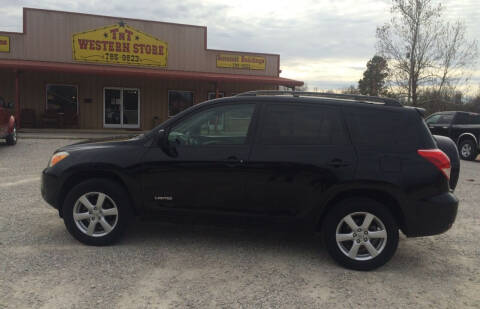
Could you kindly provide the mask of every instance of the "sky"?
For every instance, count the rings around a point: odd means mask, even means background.
[[[271,1],[253,0],[230,1],[220,0],[117,0],[113,1],[103,0],[0,0],[0,31],[22,31],[22,7],[28,7],[61,10],[124,17],[208,26],[208,48],[256,52],[277,53],[281,55],[281,76],[305,81],[310,90],[342,89],[352,85],[356,86],[366,67],[366,63],[375,53],[375,29],[390,20],[391,0],[275,0]],[[480,5],[478,0],[444,0],[445,17],[450,20],[462,19],[467,25],[469,38],[480,39]],[[480,85],[480,59],[473,69],[471,87],[477,89]]]

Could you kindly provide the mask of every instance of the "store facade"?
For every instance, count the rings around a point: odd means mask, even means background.
[[[251,53],[206,49],[207,31],[206,27],[46,10],[23,8],[23,33],[0,32],[0,96],[6,101],[15,103],[16,113],[22,127],[100,129],[134,129],[147,130],[194,104],[210,99],[258,89],[277,89],[279,85],[289,87],[302,86],[303,82],[280,77],[280,56],[275,54]]]

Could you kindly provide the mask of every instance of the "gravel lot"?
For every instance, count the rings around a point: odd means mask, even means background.
[[[176,307],[209,308],[216,307],[231,308],[333,308],[382,307],[399,308],[408,307],[454,308],[479,307],[480,301],[480,162],[462,162],[462,169],[456,193],[461,202],[456,224],[444,235],[413,239],[402,237],[396,255],[387,265],[373,272],[359,272],[346,270],[333,263],[317,238],[294,232],[282,232],[266,229],[250,229],[239,227],[214,227],[138,222],[132,226],[123,240],[116,246],[100,248],[83,246],[69,235],[56,211],[42,200],[40,192],[40,174],[54,149],[74,141],[25,139],[12,148],[0,143],[0,308],[165,308]]]

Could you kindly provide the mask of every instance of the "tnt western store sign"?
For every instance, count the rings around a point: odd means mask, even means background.
[[[147,66],[158,66],[163,67],[167,66],[168,48],[168,44],[152,36],[135,29],[122,22],[118,24],[73,35],[73,58],[78,61],[109,63],[142,65]]]

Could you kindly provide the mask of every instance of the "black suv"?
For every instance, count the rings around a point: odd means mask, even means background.
[[[272,222],[288,229],[299,223],[321,233],[329,253],[339,263],[350,268],[364,270],[376,268],[389,260],[397,249],[400,230],[409,237],[439,234],[449,229],[455,220],[458,202],[449,186],[451,167],[449,157],[438,148],[424,121],[419,109],[403,107],[396,101],[374,97],[311,93],[256,91],[206,102],[187,109],[146,134],[129,140],[82,143],[64,147],[55,152],[47,168],[43,171],[42,194],[45,200],[58,210],[69,232],[78,240],[88,245],[107,245],[117,240],[132,217],[159,214],[163,217],[200,216],[227,218],[237,217],[250,222]]]
[[[458,147],[461,158],[465,160],[475,160],[479,153],[480,147],[479,143],[480,133],[480,114],[457,111],[449,111],[445,112],[441,112],[433,114],[426,119],[426,121],[432,134],[446,136],[455,141]]]

